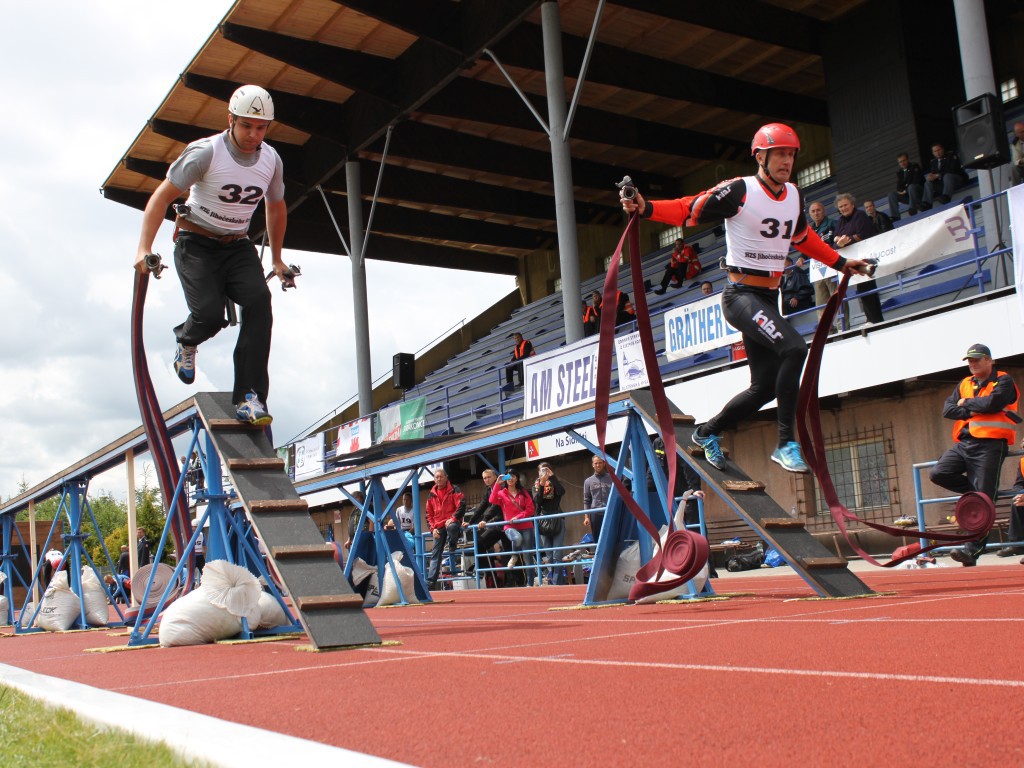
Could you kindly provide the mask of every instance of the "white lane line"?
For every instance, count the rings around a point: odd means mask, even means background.
[[[228,768],[250,768],[256,765],[328,765],[358,768],[396,768],[407,764],[236,723],[150,701],[20,669],[6,664],[0,664],[0,683],[17,689],[52,706],[69,709],[84,719],[108,727],[129,731],[145,739],[164,742],[173,750],[186,758]]]
[[[461,658],[479,660],[491,660],[497,663],[524,662],[622,668],[773,675],[820,678],[863,680],[877,680],[897,682],[1024,688],[1024,680],[887,673],[851,671],[778,668],[665,662],[652,662],[551,657],[511,656],[469,652],[451,652],[435,653],[387,648],[366,649],[373,653],[418,656],[425,659],[442,658]]]

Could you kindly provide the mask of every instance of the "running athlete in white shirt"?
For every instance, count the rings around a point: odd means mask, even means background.
[[[269,388],[268,366],[273,319],[270,295],[255,246],[247,235],[250,221],[259,202],[264,200],[267,235],[274,271],[284,283],[291,277],[281,253],[287,220],[282,164],[277,152],[263,141],[275,113],[271,95],[260,86],[246,85],[235,91],[229,102],[228,130],[192,143],[170,167],[167,176],[150,197],[144,212],[135,268],[144,273],[146,255],[152,252],[153,242],[170,204],[190,190],[184,206],[176,206],[175,264],[190,314],[174,331],[178,345],[173,367],[184,384],[194,383],[196,347],[223,329],[226,298],[242,307],[242,321],[235,349],[233,399],[239,419],[263,426],[273,421],[265,405]]]
[[[728,322],[741,332],[749,365],[751,386],[731,399],[719,413],[694,431],[692,440],[703,448],[708,462],[720,470],[727,466],[719,444],[721,433],[752,415],[773,399],[777,399],[778,445],[770,457],[787,471],[805,473],[810,471],[793,436],[800,375],[807,353],[805,340],[779,312],[779,289],[785,258],[791,247],[844,273],[853,274],[868,269],[866,261],[845,259],[824,243],[806,221],[801,190],[789,181],[800,146],[798,135],[787,125],[775,123],[762,126],[753,137],[751,152],[759,167],[756,175],[729,180],[696,195],[673,200],[646,201],[638,191],[631,200],[620,194],[623,209],[630,213],[638,210],[642,217],[679,226],[725,220],[727,254],[724,261],[729,281],[722,294],[723,311]]]

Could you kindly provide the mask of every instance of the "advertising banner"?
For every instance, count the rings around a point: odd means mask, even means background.
[[[598,352],[597,339],[589,338],[552,351],[528,358],[524,362],[524,418],[532,418],[594,400],[596,396],[596,376]]]
[[[664,316],[665,328],[665,353],[668,360],[673,361],[685,358],[739,341],[741,337],[740,333],[726,322],[722,310],[720,296],[716,295],[704,298],[666,312]]]
[[[643,356],[639,331],[615,338],[619,377],[619,391],[626,391],[649,386],[648,372]]]
[[[294,480],[299,480],[323,474],[324,468],[324,439],[322,434],[318,434],[295,443],[295,469]]]
[[[372,427],[373,421],[371,417],[366,417],[345,424],[340,427],[338,436],[335,446],[335,454],[339,456],[355,453],[372,445]]]

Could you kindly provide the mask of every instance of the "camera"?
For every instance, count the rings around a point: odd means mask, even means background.
[[[621,181],[616,183],[616,187],[620,188],[622,198],[626,200],[632,200],[636,197],[637,191],[636,187],[629,175],[625,175]]]

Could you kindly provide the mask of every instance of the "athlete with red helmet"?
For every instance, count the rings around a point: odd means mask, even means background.
[[[672,200],[646,201],[638,191],[631,199],[619,193],[624,211],[677,227],[724,220],[727,251],[724,261],[729,280],[722,294],[723,315],[742,335],[750,370],[750,387],[732,398],[719,413],[696,429],[692,440],[703,448],[708,462],[720,470],[727,466],[720,445],[721,434],[756,412],[773,399],[777,399],[778,445],[770,457],[787,471],[805,473],[809,471],[795,438],[794,427],[800,375],[807,353],[805,340],[779,312],[779,287],[786,257],[791,247],[841,272],[852,274],[868,269],[867,261],[845,259],[824,243],[805,219],[802,192],[790,180],[800,145],[799,138],[792,128],[779,122],[763,125],[755,134],[750,149],[759,169],[755,175],[728,180],[696,195]]]

